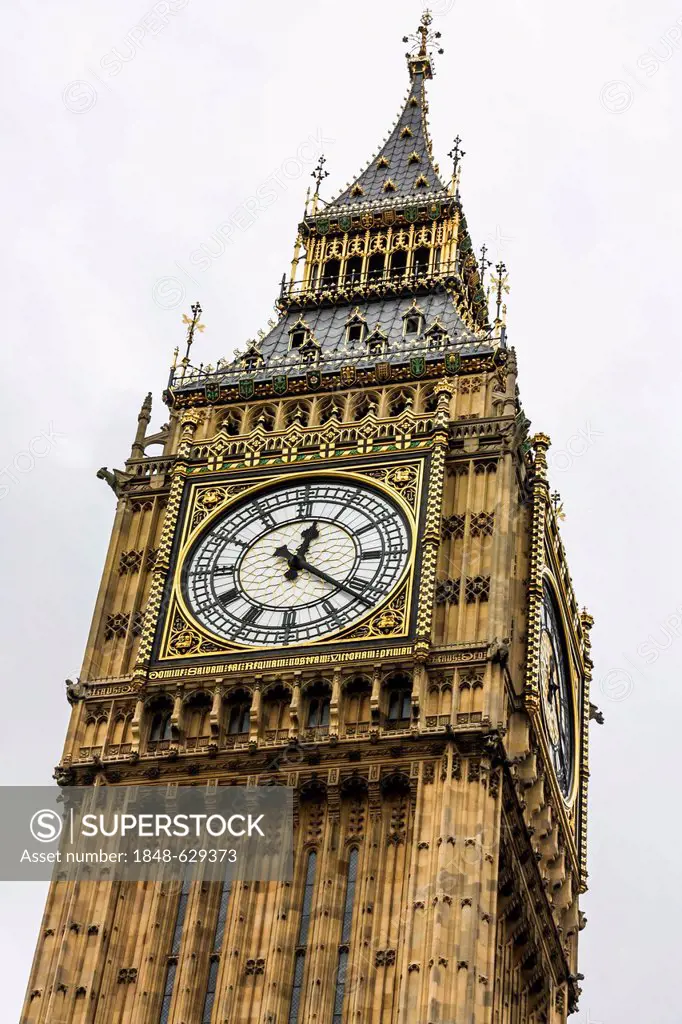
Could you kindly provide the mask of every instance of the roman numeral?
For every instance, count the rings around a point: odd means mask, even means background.
[[[225,606],[230,604],[234,601],[239,597],[239,593],[237,589],[232,589],[218,596],[218,601]]]
[[[375,520],[371,523],[364,527],[356,531],[356,536],[359,536],[372,530],[378,525],[390,520],[391,517],[385,516]]]
[[[253,502],[258,515],[266,526],[273,528],[275,525],[275,521],[269,511],[257,502]]]
[[[243,625],[254,625],[259,619],[263,613],[263,609],[253,606],[249,610],[242,618]]]
[[[331,605],[329,601],[324,601],[321,605],[327,616],[333,619],[337,625],[341,625],[341,623],[337,612],[335,608]]]
[[[361,560],[376,560],[382,557],[382,551],[371,551],[369,552],[363,552],[361,556]]]
[[[284,612],[283,627],[287,633],[296,625],[297,614],[295,610],[289,609]]]

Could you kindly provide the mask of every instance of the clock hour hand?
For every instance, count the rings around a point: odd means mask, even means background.
[[[292,580],[296,579],[301,568],[303,568],[303,562],[310,546],[311,542],[319,537],[319,531],[317,527],[317,523],[313,523],[312,525],[302,532],[302,542],[298,547],[295,553],[291,553],[286,545],[278,547],[274,552],[276,557],[286,558],[288,562],[288,569],[285,573],[285,578]]]
[[[288,563],[288,568],[284,574],[285,578],[292,580],[297,578],[299,570],[297,555],[289,551],[288,546],[284,545],[277,548],[274,553],[276,557],[286,559]]]

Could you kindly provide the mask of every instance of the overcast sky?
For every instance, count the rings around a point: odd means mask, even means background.
[[[165,421],[160,398],[173,348],[184,340],[180,314],[199,298],[207,327],[196,355],[215,363],[266,325],[292,246],[317,145],[327,154],[329,197],[363,165],[398,113],[408,83],[401,35],[414,31],[422,11],[418,0],[300,0],[294,5],[267,0],[238,6],[217,0],[176,0],[164,25],[145,0],[118,0],[117,4],[21,0],[3,9],[2,275],[4,280],[0,510],[3,545],[3,725],[0,766],[2,783],[46,784],[60,755],[68,715],[62,680],[78,673],[112,521],[115,497],[94,475],[101,465],[121,466],[129,451],[140,401],[149,389],[155,393],[154,429]],[[534,0],[435,0],[445,51],[430,89],[432,136],[442,167],[457,132],[464,139],[463,200],[476,248],[484,241],[510,268],[509,336],[518,351],[522,397],[532,425],[553,438],[552,482],[562,495],[567,518],[562,528],[578,598],[594,614],[595,700],[604,708],[606,727],[592,727],[588,925],[581,937],[581,970],[586,975],[579,1024],[679,1024],[679,748],[682,596],[679,578],[679,397],[680,83],[682,79],[682,8],[672,0],[583,0],[561,5]],[[45,895],[43,886],[4,885],[0,926],[3,1020],[18,1020]],[[278,197],[266,210],[250,214],[248,200],[268,181]]]

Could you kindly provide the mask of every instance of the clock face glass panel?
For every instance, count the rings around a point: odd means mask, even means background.
[[[572,793],[575,750],[573,704],[571,686],[571,678],[563,629],[553,593],[549,585],[545,582],[541,622],[540,657],[540,683],[543,718],[554,768],[563,795],[567,798]]]
[[[411,533],[405,514],[388,496],[371,487],[330,478],[282,484],[241,501],[215,522],[196,542],[181,571],[184,599],[196,619],[215,635],[244,646],[285,646],[318,641],[346,629],[378,607],[403,578],[411,554]]]

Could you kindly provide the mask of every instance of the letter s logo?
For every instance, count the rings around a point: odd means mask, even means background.
[[[55,841],[60,835],[62,830],[63,824],[62,818],[57,811],[50,809],[44,809],[35,813],[32,817],[30,823],[30,829],[31,833],[36,840],[42,843],[47,843]]]

